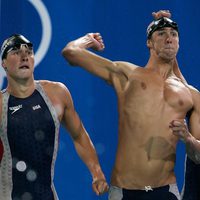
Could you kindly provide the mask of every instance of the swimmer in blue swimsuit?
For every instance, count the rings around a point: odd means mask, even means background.
[[[97,195],[104,193],[109,189],[100,166],[98,160],[94,147],[79,117],[74,108],[72,98],[68,89],[62,83],[47,81],[35,81],[33,76],[34,66],[34,56],[32,43],[23,36],[15,34],[4,41],[1,50],[2,65],[6,72],[8,83],[7,88],[0,93],[0,134],[2,154],[0,165],[0,200],[28,199],[39,200],[58,200],[57,194],[53,183],[54,173],[54,168],[58,147],[59,128],[61,123],[66,127],[72,138],[76,149],[81,158],[87,166],[92,175],[93,181],[92,186]]]

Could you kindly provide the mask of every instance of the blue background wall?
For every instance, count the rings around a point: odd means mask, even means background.
[[[89,32],[100,32],[103,36],[106,47],[105,51],[98,54],[113,60],[123,60],[131,62],[141,66],[145,65],[148,59],[149,54],[146,44],[146,28],[152,19],[151,12],[163,9],[169,9],[172,13],[172,17],[178,22],[180,29],[180,47],[178,59],[181,70],[188,82],[199,89],[199,51],[200,39],[199,35],[200,27],[200,11],[199,13],[200,3],[198,0],[170,0],[166,1],[160,0],[125,0],[121,1],[107,0],[73,0],[57,1],[47,0],[43,1],[37,0],[1,0],[0,9],[1,18],[0,23],[0,42],[13,33],[21,33],[31,40],[35,46],[36,58],[35,79],[48,79],[54,81],[60,81],[66,84],[71,92],[75,106],[93,141],[98,153],[99,159],[108,181],[110,180],[110,175],[115,157],[117,138],[117,107],[116,96],[112,88],[100,79],[91,75],[82,69],[70,67],[61,56],[61,50],[67,42]],[[91,187],[91,177],[88,171],[76,154],[71,139],[64,129],[61,128],[60,139],[60,144],[55,174],[55,183],[60,200],[87,200],[98,199],[103,200],[107,199],[107,194],[100,197],[95,196]],[[183,180],[184,156],[184,145],[179,143],[177,151],[177,159],[176,172],[178,179],[178,186],[181,191]],[[6,83],[5,74],[1,67],[0,69],[0,88],[5,87]],[[38,57],[43,54],[45,57]]]

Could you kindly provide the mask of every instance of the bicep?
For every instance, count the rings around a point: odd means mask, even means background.
[[[76,47],[66,47],[63,52],[63,55],[66,59],[71,65],[79,66],[93,74],[107,80],[109,79],[110,68],[112,68],[113,62],[92,52],[82,48]]]
[[[191,133],[195,138],[199,140],[200,138],[200,95],[199,91],[192,87],[190,87],[190,90],[192,95],[194,106],[193,104],[193,109],[190,111],[189,116],[189,128]]]
[[[192,111],[189,117],[189,129],[191,133],[196,139],[200,140],[200,113],[196,111]]]
[[[108,59],[98,55],[92,52],[85,49],[79,48],[75,48],[71,47],[73,48],[68,48],[63,52],[64,57],[68,60],[70,64],[74,65],[79,66],[91,73],[103,79],[108,82],[112,83],[112,77],[116,74],[124,76],[127,72],[127,68],[130,68],[130,66],[124,62],[114,62]]]
[[[71,93],[68,93],[66,98],[65,101],[64,111],[62,119],[62,123],[67,130],[71,137],[74,139],[82,132],[83,128],[83,126],[79,116],[76,111],[74,107],[72,98],[70,94]]]

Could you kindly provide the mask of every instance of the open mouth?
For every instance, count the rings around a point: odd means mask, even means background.
[[[174,48],[168,47],[166,47],[165,50],[172,51],[174,50]]]
[[[29,69],[29,66],[27,65],[22,65],[24,66],[20,66],[19,69]]]

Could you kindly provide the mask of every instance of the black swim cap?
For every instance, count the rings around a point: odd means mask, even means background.
[[[8,52],[14,49],[20,49],[20,48],[22,44],[26,44],[29,48],[32,48],[33,46],[33,44],[27,39],[22,35],[18,34],[15,34],[11,36],[3,42],[1,49],[1,58],[2,60],[6,58]]]
[[[177,23],[170,19],[166,17],[161,17],[163,18],[160,18],[151,22],[147,29],[147,38],[150,39],[153,33],[154,32],[162,28],[167,27],[171,27],[177,31],[178,33],[179,31],[178,32],[178,27]]]

